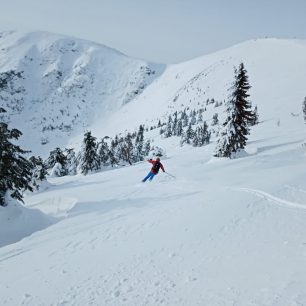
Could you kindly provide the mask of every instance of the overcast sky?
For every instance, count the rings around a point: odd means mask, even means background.
[[[157,62],[174,63],[209,53],[248,39],[265,37],[294,38],[306,39],[306,0],[141,0],[0,0],[0,30],[43,30],[70,35],[95,41],[117,49],[128,55]]]

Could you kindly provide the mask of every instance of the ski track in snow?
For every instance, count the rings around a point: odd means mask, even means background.
[[[266,192],[260,190],[248,188],[239,188],[239,190],[250,193],[267,200],[271,202],[275,203],[279,206],[289,208],[295,208],[299,209],[306,210],[306,205],[301,204],[288,201],[274,196]]]

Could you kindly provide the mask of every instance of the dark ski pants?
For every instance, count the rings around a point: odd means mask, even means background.
[[[150,172],[149,172],[147,176],[143,179],[143,183],[144,182],[148,179],[150,180],[148,181],[152,181],[155,175],[154,173]]]

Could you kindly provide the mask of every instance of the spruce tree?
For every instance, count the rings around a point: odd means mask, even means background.
[[[172,127],[172,135],[175,136],[177,135],[178,119],[177,116],[177,110],[174,114],[174,117]]]
[[[198,123],[202,123],[203,121],[203,115],[201,109],[198,114],[197,124]]]
[[[89,131],[84,134],[83,144],[79,157],[79,161],[80,169],[82,174],[86,175],[89,173],[87,172],[97,171],[100,167],[100,160],[97,152],[97,148],[96,137],[92,136],[90,131]]]
[[[197,127],[194,133],[194,136],[192,142],[193,146],[203,146],[209,143],[210,141],[211,134],[208,129],[208,126],[206,122],[204,122],[203,126]]]
[[[131,166],[133,161],[136,161],[133,152],[134,152],[134,148],[131,135],[129,132],[122,143],[121,149],[122,151],[122,157],[124,161],[129,163]],[[137,149],[137,154],[139,153]]]
[[[237,116],[236,118],[238,126],[240,126],[242,130],[242,134],[245,136],[249,134],[249,128],[248,126],[250,122],[254,121],[254,114],[251,108],[251,102],[248,100],[249,96],[248,92],[251,87],[248,80],[247,72],[245,68],[243,63],[241,63],[236,74],[236,80],[234,84],[234,89],[232,97],[235,103],[237,112]],[[245,146],[246,142],[245,137],[241,136],[240,141],[241,145]]]
[[[251,106],[248,100],[249,95],[248,91],[250,88],[247,75],[243,63],[241,63],[237,71],[235,68],[235,80],[231,89],[231,94],[227,103],[227,116],[222,129],[219,134],[215,155],[218,157],[230,157],[239,150],[245,147],[247,139],[247,135],[249,135],[249,123],[252,117]]]
[[[200,127],[199,134],[199,146],[202,146],[208,144],[210,141],[211,134],[209,130],[208,131],[208,126],[206,122],[204,120],[203,126]]]
[[[151,145],[150,140],[146,140],[144,148],[144,157],[148,156],[151,149]]]
[[[193,137],[194,139],[195,134],[194,130],[192,128],[191,122],[188,127],[188,128],[185,133],[183,133],[181,141],[181,144],[188,143],[186,144],[191,144]]]
[[[78,164],[77,161],[77,157],[74,149],[72,148],[67,148],[65,149],[66,163],[66,171],[68,175],[73,175],[77,174],[77,168]]]
[[[183,126],[182,121],[183,120],[179,119],[177,125],[176,135],[179,136],[181,136],[183,133]]]
[[[182,119],[183,127],[189,126],[188,125],[189,121],[188,116],[186,112],[186,110],[184,110],[184,112],[182,114]]]
[[[196,118],[196,114],[195,110],[193,111],[192,111],[190,116],[191,120],[190,118],[190,123],[193,125],[195,125],[197,121]]]
[[[215,113],[212,118],[212,124],[210,125],[214,126],[218,124],[219,123],[218,114],[219,113]]]
[[[200,138],[201,131],[199,127],[197,127],[194,133],[194,136],[192,140],[192,145],[196,147],[199,146]]]
[[[144,126],[142,125],[140,125],[139,128],[136,138],[135,143],[135,155],[136,161],[142,161],[144,153],[143,154],[144,146]]]
[[[171,137],[173,132],[171,131],[173,131],[172,128],[172,119],[171,115],[169,115],[168,122],[166,127],[165,136],[166,138]]]
[[[61,166],[61,170],[59,175],[62,176],[66,175],[67,173],[66,166],[67,158],[63,151],[59,148],[57,147],[49,153],[49,156],[46,162],[46,165],[47,169],[52,169],[58,162]]]
[[[118,144],[118,138],[116,139],[115,137],[115,139],[111,141],[111,144],[110,149],[108,153],[108,157],[111,165],[112,167],[117,164],[118,164],[118,161],[116,157],[116,153]]]
[[[44,181],[46,181],[46,176],[48,173],[45,164],[40,156],[37,157],[33,156],[29,159],[32,165],[32,177],[31,184],[35,189],[39,190],[39,188],[40,184]]]
[[[125,160],[124,153],[124,149],[125,143],[124,143],[125,141],[123,137],[118,137],[118,140],[115,152],[115,156],[118,162],[123,161]]]
[[[98,155],[100,160],[100,164],[103,166],[107,166],[108,165],[110,161],[109,150],[110,150],[108,144],[105,140],[105,136],[100,142],[98,145]]]
[[[0,205],[5,207],[8,203],[6,201],[6,195],[23,202],[23,198],[22,191],[27,190],[34,191],[31,186],[32,170],[32,163],[24,157],[25,154],[31,152],[22,149],[11,141],[18,140],[23,133],[17,129],[10,129],[6,123],[0,121],[0,175]],[[0,108],[0,113],[7,112],[2,108]]]

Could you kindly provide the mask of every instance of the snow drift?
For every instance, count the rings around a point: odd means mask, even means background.
[[[23,238],[28,236],[35,232],[42,230],[56,222],[56,219],[50,216],[44,214],[38,209],[30,209],[25,207],[16,201],[11,199],[7,199],[6,202],[9,204],[5,207],[0,206],[0,222],[1,226],[0,247],[17,242]]]

